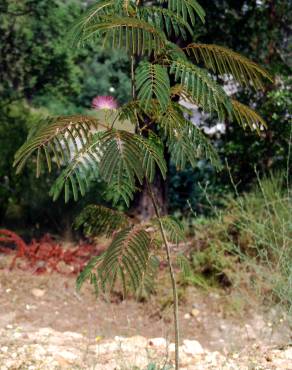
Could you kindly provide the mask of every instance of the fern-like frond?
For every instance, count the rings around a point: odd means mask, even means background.
[[[150,103],[153,98],[156,98],[159,103],[162,110],[165,111],[169,103],[170,99],[170,83],[168,74],[166,68],[158,64],[154,64],[144,61],[146,62],[141,62],[139,66],[136,71],[136,85],[138,92],[138,97],[140,105],[147,111],[149,109]]]
[[[178,169],[184,169],[187,163],[190,163],[195,168],[198,159],[208,159],[217,168],[221,167],[219,156],[209,140],[201,130],[191,122],[185,118],[185,113],[182,106],[177,103],[171,102],[164,114],[157,113],[156,121],[161,129],[163,130],[166,138],[166,143],[171,159]],[[181,93],[186,91],[184,89],[181,85],[177,85],[170,89],[173,96],[181,96],[185,98],[185,94]]]
[[[137,291],[143,279],[144,274],[148,266],[148,262],[151,244],[151,238],[147,232],[139,226],[136,227],[128,228],[117,233],[104,255],[102,263],[99,268],[99,276],[101,289],[109,291],[112,290],[118,277],[121,281],[124,294],[127,294],[127,287],[130,286],[133,291]]]
[[[172,62],[170,72],[175,75],[175,80],[180,82],[181,85],[186,89],[193,99],[204,111],[209,113],[216,112],[221,120],[225,118],[226,113],[230,114],[232,107],[229,98],[222,87],[216,83],[214,79],[208,75],[206,71],[184,60],[176,60]]]
[[[122,212],[117,211],[103,206],[97,205],[89,205],[79,214],[74,223],[76,229],[82,229],[86,236],[96,237],[99,236],[104,235],[108,237],[112,236],[114,232],[121,230],[123,228],[129,227],[132,221]]]
[[[128,285],[130,285],[134,291],[137,291],[142,281],[143,275],[146,271],[149,254],[150,253],[151,239],[149,234],[139,226],[137,227],[124,229],[115,236],[111,244],[106,251],[100,270],[103,286],[107,285],[112,289],[118,276],[121,279],[124,293],[126,294]]]
[[[104,0],[102,1],[98,1],[88,8],[87,10],[79,19],[74,25],[70,32],[69,36],[72,40],[74,45],[79,43],[83,38],[85,34],[87,28],[101,21],[102,18],[109,15],[114,14],[116,9],[115,4],[118,0]],[[122,3],[118,5],[122,8]]]
[[[152,255],[151,250],[152,240],[149,234],[140,226],[135,227],[127,228],[122,230],[116,234],[112,242],[106,251],[101,255],[92,259],[80,274],[77,280],[77,287],[79,290],[85,281],[89,280],[94,287],[97,294],[100,292],[110,292],[115,286],[117,280],[119,280],[125,296],[130,289],[140,295],[142,290],[153,290],[153,279],[159,264],[157,258]]]
[[[116,0],[117,3],[121,3],[118,6],[122,8],[128,15],[134,12],[135,5],[135,1],[131,0]]]
[[[88,41],[93,38],[98,38],[103,41],[103,46],[108,46],[114,49],[119,48],[123,48],[132,54],[140,55],[145,54],[157,53],[165,46],[165,35],[159,30],[152,25],[138,18],[123,16],[114,15],[110,16],[107,16],[97,20],[94,24],[87,24],[76,35],[76,41],[80,43]]]
[[[187,60],[187,57],[183,50],[176,44],[169,41],[167,41],[165,47],[164,51],[163,49],[163,54],[166,60],[167,61],[180,59]]]
[[[16,167],[16,172],[19,173],[33,153],[37,153],[36,166],[37,177],[40,175],[43,159],[47,164],[48,169],[50,172],[54,161],[58,167],[67,162],[81,148],[92,138],[93,133],[99,128],[100,124],[94,117],[78,115],[76,116],[67,116],[48,119],[47,124],[40,127],[34,134],[29,136],[28,140],[17,152],[15,156],[14,166]]]
[[[130,202],[134,199],[134,193],[139,190],[132,178],[131,178],[125,173],[120,174],[115,174],[111,180],[111,182],[107,184],[107,187],[104,193],[104,197],[107,201],[112,203],[115,207],[120,202],[124,202],[128,208],[130,206]]]
[[[110,130],[105,133],[102,141],[103,153],[100,164],[100,176],[108,183],[110,192],[115,198],[115,204],[118,198],[122,198],[128,206],[130,201],[133,197],[133,193],[136,189],[135,184],[136,177],[141,185],[142,183],[144,175],[141,160],[141,154],[135,138],[135,135],[122,130]]]
[[[157,165],[164,179],[166,178],[167,166],[166,162],[164,158],[164,149],[163,144],[159,137],[153,133],[147,138],[137,135],[135,137],[139,147],[141,151],[141,156],[142,164],[145,175],[150,182],[153,182],[155,175],[155,170]]]
[[[93,26],[98,23],[102,22],[103,18],[111,16],[123,15],[128,16],[131,12],[131,14],[135,13],[134,6],[130,0],[102,0],[100,1],[96,1],[80,18],[75,24],[71,32],[71,37],[74,43],[78,43],[86,35],[86,31],[88,27]]]
[[[135,178],[142,184],[144,176],[153,181],[156,165],[160,170],[164,178],[165,176],[167,167],[163,155],[163,149],[162,144],[157,137],[145,138],[141,136],[123,131],[114,130],[106,134],[108,138],[102,145],[106,148],[103,154],[100,166],[100,175],[109,184],[109,194],[111,194],[111,199],[116,203],[121,197],[128,206],[133,197],[133,193],[136,189],[135,184]]]
[[[133,125],[137,125],[138,124],[137,119],[137,115],[142,119],[143,116],[140,113],[141,108],[138,101],[137,100],[133,100],[129,102],[124,104],[119,108],[118,109],[118,120],[122,122],[125,121],[130,121]],[[144,109],[143,112],[144,114]]]
[[[184,280],[188,280],[192,275],[192,268],[189,260],[185,255],[180,253],[177,257],[177,263],[183,276]]]
[[[184,228],[182,224],[178,219],[173,216],[165,216],[160,218],[160,220],[162,223],[163,227],[167,234],[168,239],[174,243],[178,244],[181,241],[185,241],[185,233]],[[151,220],[151,222],[158,230],[159,226],[159,218],[155,218]]]
[[[136,179],[141,185],[145,176],[148,176],[149,181],[153,181],[156,165],[160,170],[164,178],[165,176],[167,167],[163,155],[163,147],[158,138],[145,138],[127,131],[111,129],[103,132],[99,132],[78,152],[58,178],[51,190],[51,194],[56,200],[64,187],[66,203],[72,194],[76,201],[79,196],[79,192],[83,196],[90,186],[92,180],[96,179],[97,175],[107,183],[106,198],[116,204],[122,199],[128,205],[133,198],[133,194],[137,190],[136,185]]]
[[[97,282],[96,273],[92,271],[96,269],[100,266],[98,265],[102,263],[103,255],[99,255],[92,258],[91,259],[87,264],[82,271],[78,276],[76,282],[76,287],[78,291],[80,290],[85,282],[85,281],[90,280],[90,283],[94,286],[96,294],[97,296],[99,291],[99,287]]]
[[[195,272],[192,266],[190,261],[185,255],[181,254],[180,253],[177,257],[177,263],[181,272],[181,282],[185,282],[189,285],[191,284],[195,286],[198,286],[204,289],[208,289],[209,287],[208,283],[206,281],[202,276],[201,274]]]
[[[183,18],[186,23],[189,19],[192,25],[194,25],[196,16],[197,14],[203,23],[205,23],[205,16],[206,14],[204,10],[200,4],[195,0],[168,0],[168,8],[174,12],[176,12],[178,16],[184,17]]]
[[[190,163],[192,167],[195,167],[199,159],[205,159],[210,160],[213,166],[219,169],[221,166],[219,157],[216,151],[208,138],[204,134],[201,129],[200,129],[191,122],[186,119],[184,125],[180,130],[177,130],[175,135],[169,138],[167,143],[169,152],[172,160],[178,170],[183,170],[186,166],[186,164]]]
[[[203,62],[206,67],[210,69],[215,73],[222,75],[227,74],[231,74],[237,81],[243,85],[251,84],[253,86],[257,89],[263,88],[263,79],[268,79],[273,82],[273,79],[267,71],[252,61],[245,57],[225,47],[209,44],[204,44],[194,43],[187,46],[185,49],[188,54],[194,56],[197,63]]]
[[[261,129],[262,129],[268,126],[267,125],[263,118],[257,113],[253,110],[247,106],[237,101],[232,99],[233,111],[233,115],[236,121],[244,128],[249,127],[251,130],[255,130],[259,133]]]
[[[171,101],[165,112],[163,113],[156,109],[153,109],[154,117],[159,126],[160,129],[163,130],[165,137],[170,138],[176,137],[175,136],[177,131],[180,130],[184,127],[185,123],[185,119],[180,105],[176,103],[172,102]]]
[[[181,36],[186,40],[187,34],[187,30],[192,36],[193,31],[187,22],[181,16],[169,9],[164,8],[155,6],[146,7],[148,6],[139,8],[138,7],[138,11],[137,15],[142,19],[152,24],[157,28],[169,35],[173,33],[177,37]]]
[[[65,202],[67,203],[72,195],[75,201],[77,201],[79,197],[79,192],[82,197],[88,191],[93,180],[96,180],[99,173],[99,165],[102,154],[102,140],[104,136],[104,132],[99,132],[94,135],[83,148],[81,148],[69,162],[66,168],[62,172],[57,179],[50,190],[50,194],[55,201],[59,196],[64,188]]]
[[[155,290],[154,280],[156,276],[159,266],[159,260],[156,256],[151,253],[150,253],[148,257],[148,261],[146,263],[145,269],[141,277],[141,279],[140,284],[136,293],[136,296],[140,299],[149,296],[149,294],[154,292]]]

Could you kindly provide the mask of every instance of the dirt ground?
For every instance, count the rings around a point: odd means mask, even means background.
[[[137,302],[133,300],[121,300],[118,295],[112,296],[108,301],[103,298],[96,299],[92,292],[91,287],[87,286],[78,294],[75,288],[75,278],[57,274],[47,274],[38,276],[16,269],[8,271],[9,257],[0,255],[0,329],[22,328],[22,332],[47,328],[60,332],[72,332],[81,334],[90,340],[97,339],[109,339],[118,336],[130,337],[141,335],[146,338],[161,337],[173,341],[171,326],[172,309],[168,307],[162,310],[163,296],[152,296],[150,300],[145,302]],[[289,316],[275,309],[265,312],[256,306],[241,313],[228,309],[227,293],[215,291],[203,292],[194,288],[187,288],[180,306],[181,338],[186,339],[197,340],[207,349],[225,354],[261,348],[285,348],[292,344],[292,333]]]

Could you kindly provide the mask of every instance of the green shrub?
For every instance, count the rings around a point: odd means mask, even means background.
[[[267,303],[280,303],[291,309],[292,304],[292,198],[284,174],[276,173],[257,181],[258,185],[253,191],[235,199],[230,198],[226,201],[227,209],[217,214],[216,218],[209,220],[199,220],[195,227],[195,237],[190,254],[190,260],[193,274],[198,274],[210,285],[238,286],[245,287],[249,289],[253,288],[259,297]]]

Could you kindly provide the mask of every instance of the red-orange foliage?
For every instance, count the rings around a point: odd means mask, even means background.
[[[18,258],[24,259],[25,263],[20,266],[20,268],[31,271],[35,274],[40,274],[53,271],[65,274],[75,274],[80,272],[84,267],[91,257],[101,253],[101,249],[92,244],[80,243],[77,247],[66,249],[59,243],[54,240],[49,234],[46,235],[38,241],[34,239],[28,244],[25,243],[22,238],[12,231],[3,229],[5,230],[0,230],[0,253],[10,254],[15,252],[15,250],[7,247],[15,245],[16,247],[16,253],[10,265],[10,269],[13,269]],[[1,248],[1,244],[6,246]],[[69,268],[64,269],[64,265]]]

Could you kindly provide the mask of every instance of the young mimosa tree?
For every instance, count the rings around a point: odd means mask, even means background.
[[[215,150],[198,127],[186,118],[186,109],[178,103],[181,98],[198,106],[205,112],[217,116],[220,121],[233,120],[245,127],[258,130],[265,126],[264,120],[254,111],[228,96],[213,74],[232,76],[240,85],[250,85],[256,89],[262,88],[264,78],[271,79],[267,72],[250,60],[224,47],[197,43],[192,43],[182,48],[171,42],[175,37],[181,41],[192,36],[196,20],[204,22],[205,12],[196,0],[159,0],[158,6],[144,5],[138,0],[105,0],[96,2],[74,28],[74,40],[77,45],[97,39],[102,39],[105,47],[126,50],[131,61],[132,101],[106,114],[104,122],[92,115],[67,116],[51,118],[39,125],[29,136],[26,143],[16,152],[15,165],[19,173],[32,155],[36,154],[36,172],[39,177],[46,162],[49,172],[54,165],[65,166],[50,192],[55,200],[64,189],[66,203],[72,197],[76,200],[90,189],[90,185],[97,177],[107,184],[107,197],[115,205],[122,200],[129,206],[135,192],[146,184],[156,216],[138,224],[126,215],[115,210],[96,205],[88,206],[77,219],[77,226],[82,226],[87,234],[98,236],[102,234],[113,237],[111,244],[101,256],[93,258],[78,279],[78,287],[88,278],[98,291],[110,291],[119,279],[125,295],[129,289],[136,291],[149,283],[157,264],[155,254],[160,246],[164,245],[173,290],[176,356],[175,369],[179,369],[179,355],[178,298],[174,273],[170,252],[170,242],[178,243],[185,236],[178,221],[169,216],[162,216],[151,185],[158,171],[165,180],[167,169],[164,153],[166,148],[177,169],[183,169],[188,162],[194,167],[198,158],[208,158],[215,166],[221,167]],[[117,124],[121,127],[122,122],[128,122],[124,129],[118,129]],[[130,121],[132,126],[127,130]]]

